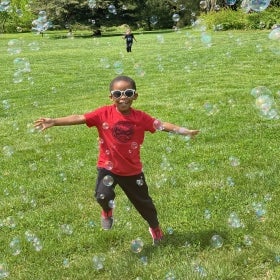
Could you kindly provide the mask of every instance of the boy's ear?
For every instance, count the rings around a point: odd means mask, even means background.
[[[136,100],[138,97],[138,93],[136,91],[133,98],[133,100]]]

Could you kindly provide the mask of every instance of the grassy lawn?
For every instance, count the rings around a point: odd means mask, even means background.
[[[265,85],[274,96],[274,110],[280,114],[279,57],[268,38],[269,31],[231,31],[210,33],[201,39],[201,32],[187,29],[174,32],[135,34],[137,41],[132,48],[132,53],[126,53],[124,40],[119,36],[87,37],[76,32],[74,37],[67,37],[65,33],[47,33],[43,37],[32,34],[0,34],[0,118],[0,163],[0,278],[29,280],[62,279],[128,279],[138,280],[155,279],[280,279],[279,210],[279,143],[280,135],[279,118],[268,119],[262,116],[255,105],[256,98],[251,94],[252,89]],[[54,117],[87,112],[110,102],[108,95],[109,82],[118,74],[128,75],[136,80],[139,96],[134,106],[162,120],[202,131],[192,142],[180,136],[160,132],[146,135],[146,141],[142,148],[142,159],[151,195],[157,207],[160,221],[166,237],[160,246],[153,248],[147,225],[131,205],[121,190],[117,187],[114,229],[107,232],[102,231],[100,225],[100,206],[92,199],[96,176],[96,162],[98,150],[96,130],[85,126],[55,127],[41,134],[33,130],[33,121],[42,116]],[[130,243],[138,237],[145,243],[140,253],[131,252]],[[214,234],[222,239],[222,243],[212,243]]]

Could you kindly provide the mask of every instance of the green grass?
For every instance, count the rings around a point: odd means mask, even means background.
[[[254,106],[254,99],[250,92],[256,86],[266,86],[272,91],[279,113],[279,56],[271,52],[268,31],[239,31],[211,33],[213,46],[209,47],[200,42],[200,32],[189,30],[174,33],[152,33],[136,34],[137,43],[133,45],[132,53],[126,54],[124,42],[119,36],[107,36],[96,38],[77,36],[73,39],[65,38],[63,33],[49,33],[42,37],[31,34],[0,35],[0,67],[1,71],[0,88],[1,169],[0,174],[0,264],[6,264],[9,272],[9,279],[103,279],[166,279],[169,272],[178,279],[279,279],[280,270],[279,223],[279,119],[267,120],[260,116]],[[92,197],[96,178],[97,132],[84,126],[64,127],[55,127],[43,133],[32,132],[32,122],[42,116],[54,117],[87,112],[110,102],[108,95],[108,85],[118,70],[136,79],[139,95],[133,106],[163,120],[200,130],[200,135],[190,144],[181,137],[164,133],[148,134],[142,150],[144,169],[166,238],[159,247],[152,247],[146,224],[130,204],[119,188],[115,189],[117,193],[115,214],[116,222],[114,228],[108,232],[102,231],[99,224],[100,208]],[[14,66],[13,61],[17,57],[29,59],[32,71],[24,74],[24,80],[20,83],[13,83]],[[9,41],[14,38],[20,39],[22,52],[11,56],[7,51]],[[26,231],[32,231],[41,241],[42,249],[37,252],[25,236]],[[245,227],[235,229],[228,226],[228,217],[233,212],[237,213]],[[144,241],[144,248],[138,255],[130,251],[130,242],[138,236]],[[213,234],[221,235],[225,244],[220,248],[213,248],[209,242]],[[262,221],[258,220],[254,212],[254,203],[261,203],[266,211]],[[15,236],[19,239],[21,252],[16,256],[11,253],[10,243]],[[95,255],[104,259],[104,270],[95,270],[92,260]],[[63,233],[61,227],[64,223],[72,226],[73,234]],[[228,160],[232,155],[240,160],[240,165],[233,167]],[[216,108],[215,113],[209,115],[204,106],[208,103]],[[38,42],[40,49],[32,52],[28,45],[32,42]],[[196,172],[187,167],[193,162],[202,167]],[[253,241],[251,245],[245,245],[244,238],[247,234]],[[204,213],[206,209],[211,210],[211,219],[205,219]],[[234,186],[229,186],[227,181],[230,176],[234,181]],[[149,260],[145,266],[140,259],[145,256]],[[121,62],[121,70],[114,67],[115,62]],[[69,267],[62,265],[65,259],[69,260]],[[10,149],[14,152],[10,157],[5,152]],[[199,266],[205,270],[200,273],[195,269]],[[17,222],[13,228],[10,216]],[[167,234],[171,227],[174,233]]]

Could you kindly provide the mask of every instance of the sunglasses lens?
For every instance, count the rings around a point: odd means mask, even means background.
[[[112,92],[112,96],[115,98],[120,98],[122,94],[122,92],[118,90],[116,90]]]
[[[135,91],[130,89],[129,89],[125,91],[125,95],[128,97],[132,97],[133,96]]]

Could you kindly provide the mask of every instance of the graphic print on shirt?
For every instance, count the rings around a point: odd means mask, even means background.
[[[112,130],[113,132],[113,137],[119,141],[123,143],[125,143],[131,140],[134,133],[134,127],[132,123],[127,121],[118,121],[114,126]]]

